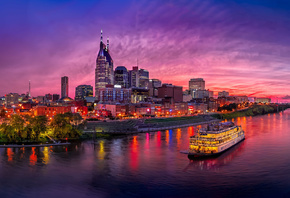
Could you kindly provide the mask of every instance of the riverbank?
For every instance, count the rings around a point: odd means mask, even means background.
[[[144,128],[138,129],[138,133],[149,132],[158,131],[174,129],[178,128],[182,128],[187,127],[200,125],[214,123],[212,122],[217,122],[221,121],[217,119],[213,119],[213,120],[201,122],[192,123],[186,124],[182,124],[170,126],[161,127],[153,128]]]
[[[61,143],[45,144],[38,144],[24,145],[12,144],[4,145],[0,145],[0,148],[16,148],[31,147],[40,147],[55,146],[63,146],[72,144],[68,142],[67,142],[65,143]]]
[[[139,126],[138,128],[138,132],[145,132],[156,131],[173,129],[199,125],[206,124],[208,124],[214,122],[221,121],[208,115],[199,115],[197,116],[175,117],[169,118],[162,118],[148,119],[144,122],[146,126]]]
[[[87,123],[86,130],[82,131],[85,133],[97,133],[114,135],[125,134],[129,134],[155,131],[166,130],[177,128],[187,127],[197,125],[203,124],[207,124],[213,122],[220,121],[216,119],[209,115],[199,115],[197,116],[171,117],[167,118],[160,118],[140,119],[120,121],[100,122],[91,121]]]
[[[239,111],[236,111],[229,113],[214,114],[211,116],[217,119],[230,119],[240,117],[251,116],[264,115],[270,113],[276,113],[284,110],[290,107],[287,105],[273,105],[269,104],[271,105],[255,105],[247,109]]]

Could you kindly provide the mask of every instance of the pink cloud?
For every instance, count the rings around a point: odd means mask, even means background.
[[[287,19],[281,11],[268,16],[270,12],[268,8],[258,7],[255,12],[250,8],[232,3],[225,4],[208,1],[188,1],[178,4],[174,2],[144,1],[133,2],[129,1],[122,5],[124,10],[113,7],[114,12],[108,13],[103,8],[109,5],[105,3],[91,3],[86,6],[78,3],[40,5],[34,2],[28,6],[26,12],[19,14],[23,19],[16,23],[15,19],[11,19],[11,24],[0,36],[1,43],[0,50],[0,68],[2,76],[0,80],[0,96],[10,92],[25,93],[28,88],[28,80],[31,80],[33,96],[49,93],[60,93],[60,78],[65,75],[69,77],[70,97],[74,97],[75,87],[80,84],[87,84],[94,85],[94,77],[95,61],[99,45],[99,32],[102,27],[105,37],[110,36],[110,49],[114,62],[114,66],[123,65],[130,69],[138,60],[140,67],[149,70],[151,78],[158,78],[164,82],[182,85],[186,89],[189,79],[199,77],[204,78],[208,89],[216,91],[227,90],[234,94],[254,94],[264,96],[281,96],[289,94],[290,85],[288,81],[290,73],[289,64],[290,41],[288,37],[290,30]]]

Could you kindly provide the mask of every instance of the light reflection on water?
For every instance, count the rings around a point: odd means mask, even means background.
[[[189,144],[189,137],[193,135],[199,126],[126,136],[122,136],[111,139],[100,139],[94,144],[90,141],[77,143],[67,146],[36,148],[16,148],[0,149],[0,197],[52,197],[56,196],[73,197],[193,197],[248,197],[257,196],[268,197],[272,196],[279,197],[283,196],[288,197],[290,184],[290,157],[288,153],[290,147],[289,118],[290,111],[253,117],[244,117],[231,120],[242,126],[246,135],[246,140],[237,145],[217,158],[198,160],[189,160],[185,154],[179,152],[187,149]]]

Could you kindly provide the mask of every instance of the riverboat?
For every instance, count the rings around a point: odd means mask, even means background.
[[[237,144],[245,139],[245,135],[243,130],[241,126],[237,126],[232,122],[222,122],[214,124],[210,124],[205,128],[198,129],[196,135],[190,137],[190,142],[189,146],[188,157],[207,157],[216,155],[220,154],[230,148]]]

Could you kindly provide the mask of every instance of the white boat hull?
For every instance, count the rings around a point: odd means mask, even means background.
[[[191,156],[211,156],[220,154],[234,146],[245,139],[245,135],[243,133],[242,135],[236,138],[231,141],[225,143],[219,146],[218,147],[218,152],[212,153],[206,153],[200,152],[198,153],[194,151],[190,150],[189,149],[188,155]]]

